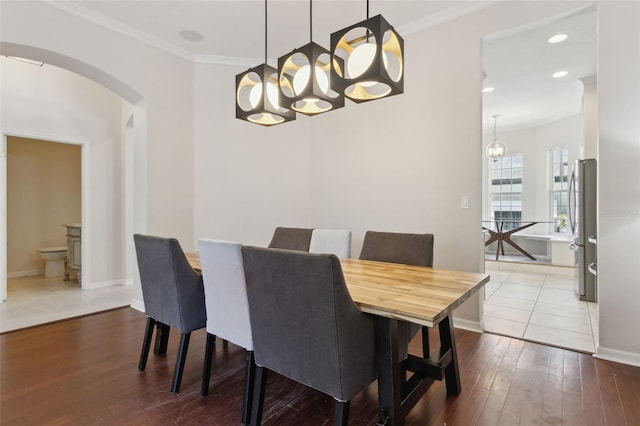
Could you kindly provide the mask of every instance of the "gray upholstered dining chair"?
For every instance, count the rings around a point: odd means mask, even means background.
[[[430,267],[433,267],[433,256],[434,238],[433,234],[419,234],[366,231],[359,259]],[[406,334],[407,341],[410,341],[420,329],[422,330],[423,350],[423,356],[428,357],[429,353],[428,328],[414,324],[400,323],[404,326],[399,328],[399,341],[403,341],[402,334]]]
[[[351,231],[347,230],[315,228],[313,229],[310,243],[309,252],[314,253],[323,253],[334,254],[339,258],[349,258],[351,251]]]
[[[145,308],[148,319],[139,364],[139,370],[143,371],[146,365],[154,327],[157,327],[154,354],[166,355],[170,326],[179,329],[181,336],[171,388],[172,393],[179,393],[191,332],[205,327],[206,323],[205,303],[202,277],[190,265],[177,239],[136,234],[134,237]]]
[[[335,424],[347,425],[350,400],[376,378],[374,346],[374,327],[372,317],[360,311],[349,295],[338,258],[332,254],[314,254],[283,250],[244,246],[242,250],[256,363],[256,391],[252,413],[252,424],[261,424],[267,370],[272,370],[291,379],[332,396],[336,400]]]
[[[212,356],[216,336],[246,349],[247,355],[245,373],[245,385],[242,420],[243,424],[249,424],[255,369],[255,364],[244,271],[241,249],[242,245],[236,242],[200,239],[198,243],[203,278],[207,319],[206,325],[207,336],[201,395],[208,395],[211,370]]]
[[[292,250],[308,252],[309,250],[312,234],[312,229],[304,228],[277,227],[274,232],[272,239],[268,247],[273,248]]]
[[[363,243],[359,259],[412,265],[433,267],[433,254],[434,238],[433,234],[419,234],[367,231]]]

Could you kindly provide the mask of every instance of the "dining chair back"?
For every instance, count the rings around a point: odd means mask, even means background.
[[[242,248],[256,363],[256,394],[252,411],[252,424],[260,424],[263,404],[267,370],[272,370],[291,379],[332,396],[336,400],[335,424],[347,424],[350,400],[375,379],[374,334],[373,318],[359,310],[349,294],[338,258],[332,254],[314,254],[246,246]]]
[[[419,234],[366,231],[359,259],[420,266],[433,267],[433,256],[434,238],[433,234]],[[423,356],[428,357],[430,351],[429,347],[428,328],[413,323],[399,322],[398,333],[398,340],[410,342],[420,329],[422,333]],[[403,347],[402,356],[408,355],[408,347]]]
[[[179,392],[191,332],[205,327],[206,321],[204,294],[202,278],[190,265],[178,241],[173,238],[165,238],[147,235],[135,234],[134,238],[145,309],[148,319],[139,365],[141,371],[145,369],[154,327],[157,327],[154,353],[158,355],[166,354],[170,326],[178,329],[181,336],[171,389],[174,394]]]
[[[434,238],[433,234],[421,234],[399,233],[367,231],[363,243],[362,249],[360,255],[360,259],[431,267],[433,266],[433,256]]]
[[[312,233],[312,229],[304,228],[277,227],[274,232],[272,239],[268,247],[273,248],[292,250],[308,252],[309,250]]]
[[[351,251],[351,231],[347,230],[314,228],[311,237],[309,252],[314,253],[323,253],[334,254],[339,258],[349,258]]]
[[[207,321],[206,319],[207,338],[201,395],[208,395],[214,346],[216,337],[223,339],[246,349],[247,353],[245,373],[245,386],[242,424],[248,424],[250,419],[251,400],[255,367],[252,338],[243,262],[240,243],[207,239],[200,239],[198,244],[204,287]]]

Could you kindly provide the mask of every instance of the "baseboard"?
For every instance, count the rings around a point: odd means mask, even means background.
[[[44,270],[32,270],[28,271],[23,271],[7,273],[7,278],[18,278],[32,276],[44,275]]]
[[[115,286],[124,286],[126,281],[127,280],[111,280],[109,281],[96,282],[88,283],[82,283],[82,288],[88,290],[110,287]]]
[[[483,333],[483,329],[484,327],[482,322],[467,320],[466,319],[454,318],[453,323],[454,321],[454,328],[462,329],[468,331],[479,333]]]
[[[640,367],[640,354],[629,352],[608,348],[604,348],[600,346],[597,348],[597,352],[593,356],[596,358],[605,360],[629,365],[637,367]]]
[[[485,260],[485,266],[486,270],[491,270],[512,271],[523,272],[542,273],[568,277],[573,278],[577,277],[577,268],[568,266],[550,265],[530,263],[510,262],[505,262],[489,260]]]
[[[133,298],[131,302],[131,307],[139,311],[144,313],[146,312],[144,304],[144,301],[136,298]]]

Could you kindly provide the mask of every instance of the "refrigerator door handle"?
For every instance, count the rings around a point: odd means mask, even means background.
[[[568,214],[572,235],[575,235],[576,227],[576,222],[574,216],[576,202],[575,181],[575,170],[573,170],[572,173],[569,184],[568,193],[569,197],[568,202]],[[572,203],[574,207],[572,210]]]

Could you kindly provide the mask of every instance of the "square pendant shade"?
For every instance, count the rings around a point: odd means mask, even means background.
[[[329,50],[323,48],[314,42],[310,43],[278,59],[278,80],[280,87],[280,104],[297,112],[307,115],[314,115],[340,108],[344,106],[344,96],[339,92],[334,91],[331,84],[331,71]]]
[[[280,124],[289,121],[295,120],[295,112],[284,108],[280,107],[279,102],[278,73],[276,69],[266,64],[262,64],[246,71],[240,74],[236,75],[236,118],[248,121],[265,126],[270,126]]]
[[[340,92],[353,101],[359,103],[403,93],[404,83],[404,40],[380,14],[364,21],[355,24],[331,34],[331,81],[333,89]]]

